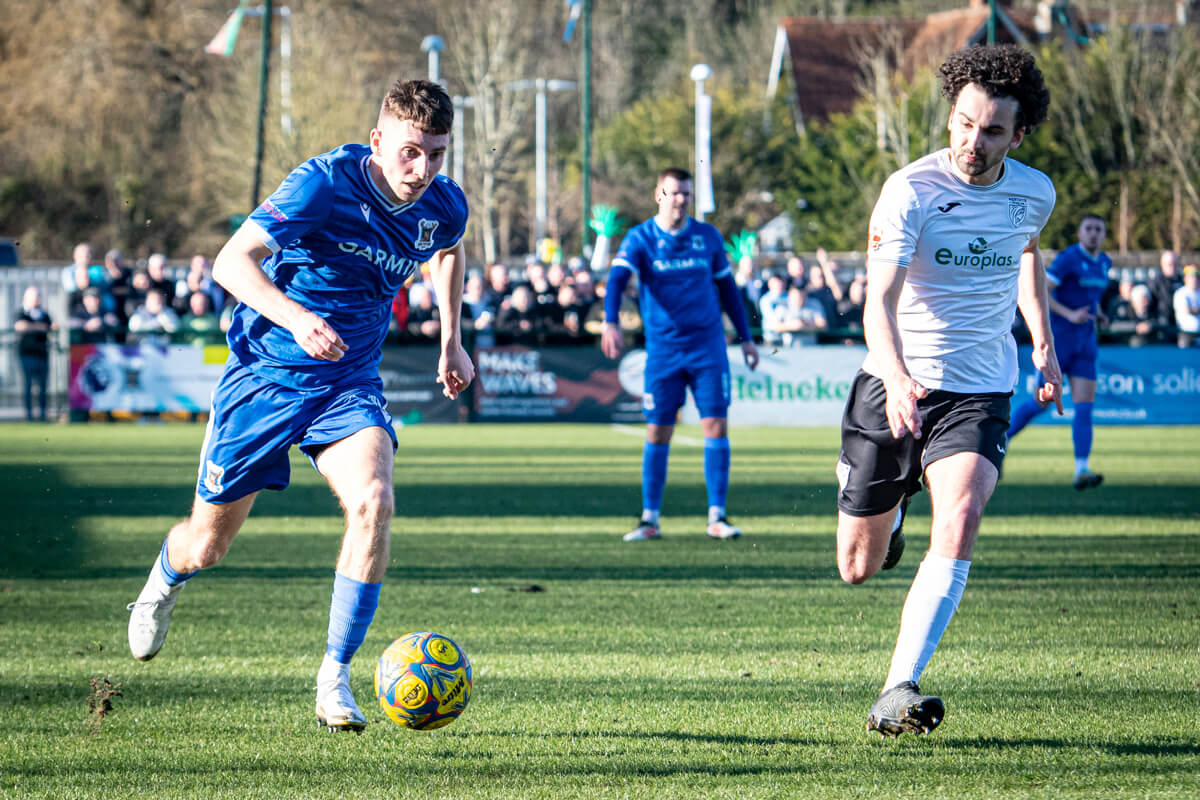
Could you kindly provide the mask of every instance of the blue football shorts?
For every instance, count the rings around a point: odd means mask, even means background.
[[[221,379],[212,394],[212,406],[199,466],[197,492],[202,499],[217,504],[231,502],[263,489],[283,490],[290,482],[289,450],[297,444],[315,466],[315,457],[325,447],[373,425],[388,431],[395,449],[398,444],[379,380],[335,386],[322,390],[298,390],[266,380],[231,358]]]
[[[701,418],[725,418],[730,404],[730,367],[723,337],[716,345],[686,349],[648,350],[644,375],[643,412],[648,423],[658,425],[675,425],[679,410],[686,400],[686,390],[690,388]]]
[[[1052,333],[1054,337],[1055,350],[1062,373],[1068,376],[1092,380],[1097,380],[1098,345],[1095,331],[1090,323],[1082,326],[1058,322],[1055,318],[1052,322]],[[1042,385],[1043,377],[1039,370],[1035,385]]]

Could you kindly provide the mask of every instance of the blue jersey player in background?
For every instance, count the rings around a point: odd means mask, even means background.
[[[1099,307],[1100,300],[1108,283],[1112,260],[1100,250],[1106,236],[1106,223],[1096,215],[1085,215],[1078,228],[1078,242],[1060,252],[1046,271],[1050,293],[1051,327],[1062,372],[1069,376],[1073,409],[1072,433],[1075,462],[1074,487],[1079,490],[1100,486],[1103,475],[1089,469],[1089,460],[1093,439],[1093,412],[1097,383],[1098,348],[1096,322],[1104,323],[1104,317]],[[1010,440],[1049,405],[1030,398],[1014,411],[1008,434]],[[1034,385],[1042,385],[1040,372]]]
[[[692,196],[692,176],[683,169],[669,168],[658,175],[655,193],[659,213],[628,232],[612,262],[605,295],[605,322],[600,343],[605,357],[618,358],[624,342],[618,315],[620,300],[631,277],[636,273],[646,345],[643,409],[648,423],[642,469],[643,509],[639,524],[623,538],[626,542],[661,538],[659,520],[671,440],[676,417],[689,387],[699,411],[704,438],[704,471],[709,503],[707,534],[716,539],[734,539],[742,532],[728,522],[725,509],[730,467],[730,447],[727,435],[727,412],[730,401],[730,374],[722,316],[723,308],[735,326],[747,365],[754,370],[759,357],[719,231],[687,215]]]
[[[421,80],[396,83],[385,97],[368,145],[349,144],[313,158],[296,168],[223,247],[213,266],[214,279],[240,300],[228,336],[231,355],[212,399],[211,416],[202,450],[196,495],[190,517],[171,528],[139,597],[130,605],[129,642],[134,657],[149,661],[162,647],[179,592],[190,577],[222,560],[261,489],[283,489],[289,482],[289,449],[297,444],[328,483],[345,511],[346,529],[336,564],[325,654],[317,675],[316,718],[331,730],[362,730],[367,723],[350,690],[349,663],[371,624],[388,559],[394,499],[392,476],[397,441],[379,378],[381,347],[388,330],[391,300],[407,278],[428,261],[435,279],[442,324],[442,344],[436,379],[453,399],[472,381],[474,369],[460,342],[460,313],[465,257],[462,241],[469,210],[460,187],[438,173],[443,163],[453,120],[453,104],[441,86]]]

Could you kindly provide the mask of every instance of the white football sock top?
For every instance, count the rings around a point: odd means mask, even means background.
[[[905,681],[917,681],[935,650],[957,608],[963,594],[971,561],[953,559],[927,553],[910,588],[902,613],[900,629],[887,678],[884,684],[885,690]]]

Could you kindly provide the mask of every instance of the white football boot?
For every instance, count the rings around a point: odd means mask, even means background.
[[[657,524],[642,520],[634,529],[623,536],[623,541],[628,542],[643,541],[661,539],[662,535],[660,530]]]
[[[350,687],[349,679],[350,669],[349,664],[340,664],[326,654],[317,678],[315,711],[318,724],[332,731],[353,731],[360,734],[367,726],[367,720],[357,705]]]
[[[741,536],[742,531],[738,527],[734,526],[725,518],[721,517],[709,523],[707,527],[707,535],[711,538],[724,540],[729,539],[735,539]]]
[[[137,600],[126,607],[131,613],[128,628],[128,640],[132,655],[138,660],[147,661],[154,657],[164,644],[174,607],[179,593],[186,584],[182,583],[168,588],[165,596],[152,580],[147,582]]]

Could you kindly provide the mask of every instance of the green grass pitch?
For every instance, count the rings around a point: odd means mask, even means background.
[[[335,501],[302,456],[293,460],[293,485],[283,493],[265,492],[225,561],[192,581],[180,599],[165,649],[145,665],[127,655],[125,604],[135,598],[168,526],[187,512],[202,431],[201,426],[4,426],[0,433],[0,798],[583,798],[1198,797],[1200,786],[1200,428],[1099,428],[1092,464],[1108,476],[1103,488],[1082,494],[1070,488],[1070,430],[1034,426],[1013,443],[1003,480],[987,510],[965,599],[921,683],[947,700],[947,720],[932,736],[884,741],[865,732],[865,717],[887,669],[903,599],[928,539],[928,497],[914,501],[906,556],[898,568],[855,588],[840,583],[834,561],[836,430],[734,428],[730,515],[747,533],[737,542],[713,542],[703,535],[705,500],[697,429],[681,428],[672,452],[661,542],[622,544],[640,506],[640,437],[603,426],[417,426],[401,429],[392,559],[374,625],[354,666],[353,687],[371,722],[364,736],[323,733],[313,722],[313,684],[323,645],[341,519]],[[475,694],[461,719],[439,732],[409,732],[384,720],[370,690],[374,659],[394,637],[421,628],[441,631],[461,644],[474,662]],[[119,692],[105,716],[89,710],[92,678],[108,679]]]

